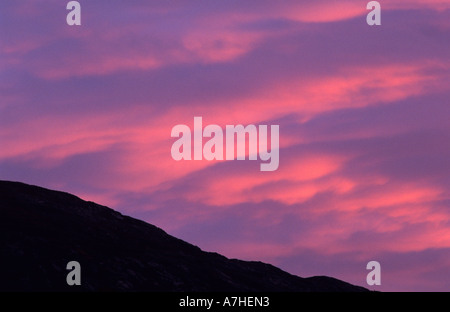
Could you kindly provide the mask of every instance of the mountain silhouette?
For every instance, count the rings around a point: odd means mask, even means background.
[[[0,181],[0,246],[1,254],[0,281],[0,291],[187,291],[191,292],[204,291],[265,291],[274,292],[315,291],[367,291],[367,289],[344,282],[334,278],[323,276],[304,278],[292,275],[269,264],[258,262],[229,259],[217,253],[206,252],[195,246],[169,235],[162,230],[150,224],[121,214],[107,207],[91,202],[84,201],[73,195],[16,182]],[[66,281],[67,274],[71,271],[65,268],[69,261],[78,261],[81,266],[81,286],[69,286]]]

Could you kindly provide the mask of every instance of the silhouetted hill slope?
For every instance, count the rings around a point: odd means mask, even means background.
[[[0,248],[1,252],[0,283],[0,290],[5,291],[201,291],[366,291],[365,288],[355,286],[330,277],[320,277],[302,278],[289,274],[269,264],[228,259],[216,253],[204,252],[197,247],[169,235],[155,226],[133,218],[125,216],[107,207],[84,201],[73,195],[16,182],[0,181]],[[67,286],[66,277],[69,272],[66,268],[67,263],[74,260],[81,264],[81,286]]]

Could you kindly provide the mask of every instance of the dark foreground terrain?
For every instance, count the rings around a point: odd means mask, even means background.
[[[269,264],[229,259],[216,253],[204,252],[197,247],[169,235],[162,230],[150,224],[121,214],[107,207],[84,201],[73,195],[16,182],[0,181],[0,291],[272,291],[282,292],[287,291],[366,291],[366,289],[332,278],[323,276],[319,277],[302,278],[285,272]],[[67,262],[77,260],[81,266],[81,286],[67,286],[66,277],[70,270],[66,269]]]

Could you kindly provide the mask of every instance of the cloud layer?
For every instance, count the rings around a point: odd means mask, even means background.
[[[222,252],[225,256],[267,261],[300,276],[331,275],[365,287],[366,263],[376,259],[382,264],[382,290],[449,290],[450,276],[450,177],[448,173],[450,154],[450,40],[450,4],[446,1],[392,1],[382,5],[382,26],[372,28],[365,23],[366,1],[182,1],[82,1],[82,26],[70,27],[64,22],[67,11],[61,1],[1,1],[0,5],[0,177],[69,191],[160,226],[171,233],[208,250]],[[259,161],[174,161],[171,156],[171,128],[179,123],[193,127],[193,116],[203,116],[203,124],[280,124],[280,166],[276,172],[259,172]]]

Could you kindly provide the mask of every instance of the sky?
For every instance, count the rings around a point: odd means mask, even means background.
[[[450,0],[381,1],[381,26],[367,25],[367,0],[276,1],[272,0],[151,1],[81,0],[81,26],[68,26],[66,0],[2,0],[0,6],[0,178],[66,191],[148,222],[207,251],[218,252],[230,258],[268,262],[298,276],[328,275],[371,289],[383,291],[450,291]],[[202,116],[203,125],[279,125],[279,168],[274,171],[260,171],[260,160],[173,160],[171,129],[181,123],[193,128],[194,116]],[[374,259],[381,264],[381,285],[368,286],[366,264]]]

